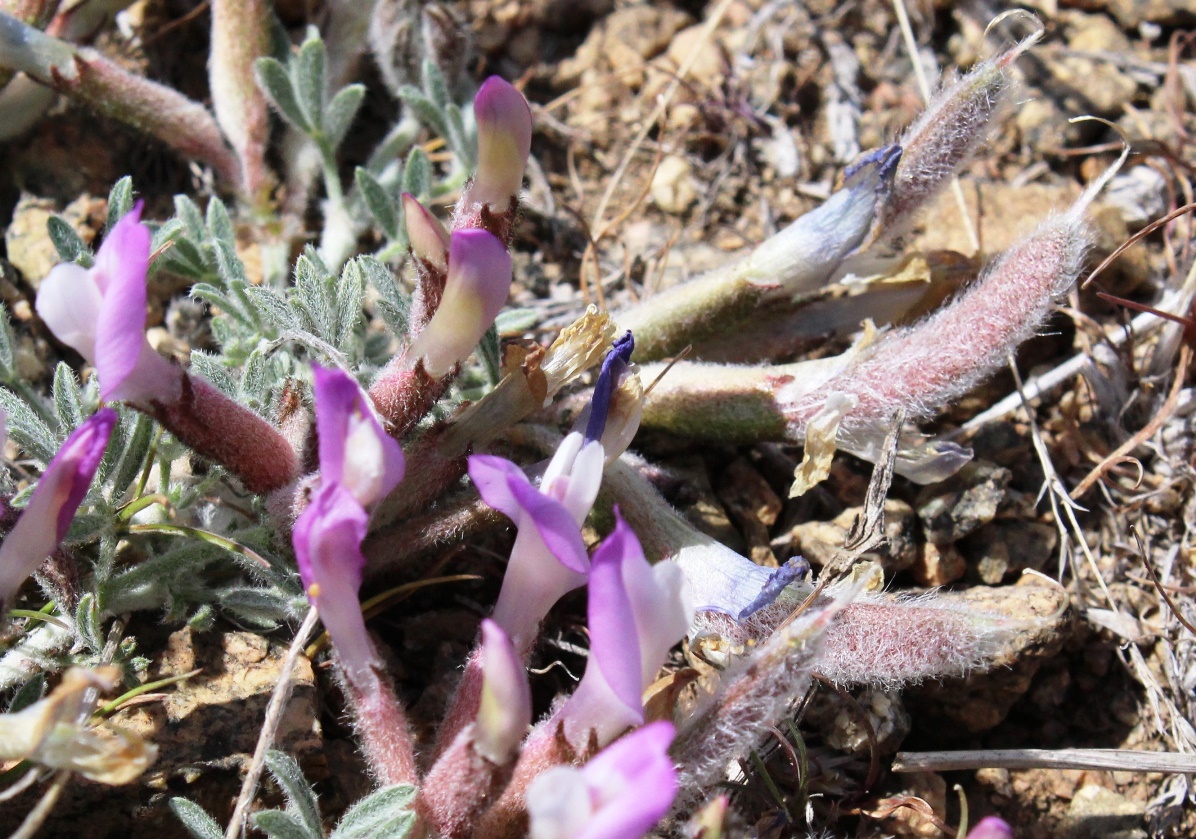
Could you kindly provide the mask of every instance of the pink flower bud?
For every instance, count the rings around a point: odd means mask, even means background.
[[[467,358],[492,323],[508,298],[512,277],[511,257],[500,239],[483,230],[474,229],[454,232],[451,237],[447,281],[442,300],[431,320],[412,346],[412,358],[422,357],[425,370],[434,378],[440,378],[451,372],[455,365]]]
[[[404,210],[405,225],[413,255],[418,259],[441,271],[447,268],[450,243],[450,235],[442,223],[413,196],[409,193],[403,193],[401,197]]]
[[[482,625],[482,660],[483,682],[477,719],[476,736],[476,749],[486,759],[500,766],[510,761],[527,732],[532,718],[530,688],[522,660],[506,633],[493,620],[483,620]]]
[[[525,99],[519,91],[500,77],[491,76],[482,85],[475,99],[474,107],[478,140],[478,161],[476,174],[468,192],[468,203],[489,205],[495,212],[503,213],[518,195],[530,150],[532,127],[531,112]]]
[[[115,409],[103,408],[85,421],[66,440],[47,466],[19,520],[0,545],[0,606],[8,608],[23,582],[57,546],[65,536],[79,506],[83,502],[117,420]]]

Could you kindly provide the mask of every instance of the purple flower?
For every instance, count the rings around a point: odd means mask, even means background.
[[[646,561],[639,542],[616,508],[616,527],[595,552],[590,570],[588,617],[590,640],[590,655],[584,675],[573,696],[560,708],[555,717],[564,723],[566,737],[575,748],[584,748],[593,731],[601,745],[607,743],[627,728],[643,722],[642,694],[662,664],[669,649],[684,636],[694,614],[683,572],[675,563],[665,561],[653,566]]]
[[[103,408],[85,421],[69,436],[47,466],[19,520],[0,545],[0,605],[9,606],[22,583],[58,545],[65,536],[79,506],[85,497],[117,420],[116,411],[110,408]]]
[[[147,292],[146,279],[151,239],[149,229],[140,222],[142,206],[140,202],[113,227],[98,252],[93,268],[87,270],[73,263],[62,263],[54,267],[41,283],[36,300],[36,311],[57,338],[80,353],[98,372],[103,400],[173,402],[180,397],[183,372],[154,351],[145,338]]]
[[[351,376],[343,372],[313,365],[316,419],[322,484],[334,483],[344,485],[363,507],[368,507],[389,493],[401,481],[404,471],[404,460],[401,446],[385,432],[373,409],[372,403]]]
[[[405,225],[412,252],[415,257],[443,271],[447,266],[450,243],[450,235],[442,223],[413,196],[409,193],[403,193],[401,197],[404,213]]]
[[[446,283],[442,299],[427,327],[421,332],[411,349],[412,358],[422,358],[425,370],[434,378],[440,378],[448,374],[456,364],[468,357],[491,324],[507,299],[512,279],[511,257],[503,243],[491,233],[479,228],[454,232],[450,240]]]
[[[481,755],[497,765],[503,765],[508,762],[527,733],[532,715],[530,688],[522,659],[506,633],[493,620],[484,620],[481,625],[482,635],[481,656],[482,660],[483,682],[477,721],[476,749]]]
[[[994,816],[990,816],[983,819],[972,828],[967,835],[967,839],[1014,839],[1014,833],[1010,825],[1001,818]]]
[[[366,397],[350,375],[315,365],[313,369],[322,486],[294,525],[293,542],[300,573],[311,603],[317,608],[347,677],[361,691],[376,677],[377,655],[368,636],[358,597],[365,560],[360,547],[368,528],[369,515],[366,508],[389,493],[403,477],[404,461],[399,445],[385,434]]]
[[[530,647],[539,624],[555,602],[565,593],[584,584],[590,565],[579,529],[592,505],[602,479],[603,451],[597,443],[583,444],[582,434],[568,434],[544,473],[538,490],[515,463],[492,455],[472,455],[469,460],[469,473],[485,503],[507,515],[519,529],[492,619],[505,630],[521,653]]]
[[[672,723],[661,721],[642,727],[606,748],[581,768],[559,766],[546,770],[530,784],[526,796],[531,839],[640,839],[669,811],[678,789],[676,771],[667,751],[674,737]]]
[[[330,483],[324,485],[296,521],[293,533],[293,543],[300,573],[310,602],[315,606],[336,650],[338,658],[349,680],[361,690],[375,677],[373,668],[380,664],[367,632],[358,597],[365,560],[360,547],[368,529],[368,514],[349,490],[338,484]]]
[[[496,212],[505,212],[513,198],[518,195],[530,150],[532,127],[532,118],[527,102],[519,91],[500,77],[492,76],[484,82],[476,96],[474,106],[478,140],[478,161],[476,174],[468,190],[468,202],[476,204],[489,204]]]

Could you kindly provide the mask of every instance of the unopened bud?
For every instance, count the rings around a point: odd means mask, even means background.
[[[509,83],[497,76],[491,76],[482,85],[476,97],[474,106],[478,140],[478,162],[475,177],[468,191],[468,201],[472,204],[489,205],[494,212],[505,213],[512,200],[518,196],[530,150],[532,127],[531,112],[522,94]]]
[[[415,257],[431,267],[444,271],[447,267],[450,244],[450,236],[444,225],[413,196],[409,193],[402,193],[402,200],[406,228],[412,252]]]
[[[522,660],[508,636],[494,621],[486,620],[482,624],[482,659],[483,681],[476,730],[476,748],[481,755],[496,765],[504,765],[511,759],[528,730],[532,717],[530,689]]]
[[[512,277],[512,261],[507,249],[499,239],[485,230],[459,230],[451,236],[447,281],[443,297],[433,317],[411,348],[412,357],[422,357],[425,369],[432,378],[444,377],[460,362],[468,357],[500,311],[508,296]]]

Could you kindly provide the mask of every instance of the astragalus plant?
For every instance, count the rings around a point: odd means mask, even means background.
[[[127,178],[112,189],[103,241],[94,252],[58,218],[47,229],[63,261],[40,281],[35,310],[58,342],[84,360],[81,369],[58,363],[48,396],[20,380],[7,316],[0,323],[0,399],[18,463],[6,463],[0,512],[0,596],[9,612],[0,686],[25,698],[0,724],[38,717],[46,736],[15,738],[5,755],[119,784],[146,769],[154,748],[131,735],[104,739],[89,732],[89,707],[72,687],[109,685],[114,663],[130,688],[143,662],[130,639],[111,641],[127,613],[148,610],[204,630],[223,616],[270,632],[292,625],[313,607],[331,639],[330,661],[377,792],[350,808],[333,836],[617,838],[678,829],[787,716],[814,679],[891,687],[980,669],[1020,623],[963,608],[935,594],[903,598],[876,593],[866,576],[815,579],[802,559],[765,569],[690,527],[652,488],[650,464],[624,453],[641,425],[697,440],[806,443],[801,488],[819,481],[836,446],[925,483],[953,474],[971,453],[921,436],[911,423],[930,418],[1002,365],[1019,342],[1034,334],[1079,274],[1089,233],[1083,214],[1091,196],[1049,218],[940,310],[913,326],[866,332],[846,354],[808,362],[745,366],[663,361],[720,333],[752,342],[753,314],[823,288],[847,270],[892,253],[917,214],[983,143],[994,117],[1009,106],[1013,62],[1035,39],[1018,44],[947,86],[899,142],[861,156],[826,202],[731,264],[612,314],[589,310],[541,344],[500,347],[497,327],[510,293],[523,175],[533,143],[534,114],[516,87],[494,76],[477,87],[451,72],[452,16],[430,5],[395,27],[392,5],[332,3],[324,36],[312,28],[300,45],[277,45],[269,3],[212,0],[211,109],[72,41],[55,3],[4,2],[0,23],[0,66],[15,85],[43,85],[156,137],[215,178],[205,207],[180,194],[168,219],[152,219]],[[516,529],[500,591],[435,731],[416,731],[386,663],[393,658],[364,620],[359,593],[372,563],[400,567],[410,520],[447,547],[475,524],[499,521],[476,498]],[[552,608],[568,591],[587,590],[588,663],[573,693],[534,703],[526,669]],[[378,47],[401,116],[348,184],[337,152],[357,122],[366,89],[350,80],[372,30],[375,48],[402,36],[418,74]],[[193,350],[185,366],[161,356],[146,339],[148,283],[167,275],[188,281],[192,298],[208,307],[215,351]],[[324,836],[317,803],[292,758],[275,751],[266,763],[288,795],[288,809],[257,811],[251,823],[270,836]],[[719,673],[646,709],[645,692],[683,639],[718,662]],[[97,671],[67,670],[54,694],[84,711],[62,722],[30,692],[69,663]],[[175,811],[197,837],[224,832],[198,805],[178,798]],[[585,406],[570,429],[546,425],[566,393]],[[263,264],[252,276],[242,257],[245,240],[259,246]],[[514,462],[495,453],[540,448],[544,462]],[[583,526],[607,532],[588,548]],[[303,249],[310,217],[321,221]]]

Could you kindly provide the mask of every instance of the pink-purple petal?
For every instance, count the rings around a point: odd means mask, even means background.
[[[585,547],[577,524],[567,509],[559,502],[539,492],[517,465],[503,458],[490,455],[472,455],[469,459],[469,474],[484,501],[520,526],[525,516],[530,519],[548,548],[565,567],[581,574],[588,573],[589,567]]]
[[[1014,839],[1014,833],[1010,825],[1001,818],[994,816],[989,816],[977,823],[969,832],[966,839]]]
[[[8,604],[22,583],[57,546],[65,536],[70,525],[91,484],[117,420],[116,411],[105,407],[86,420],[66,440],[47,466],[19,520],[0,545],[0,604]]]
[[[590,637],[590,659],[587,668],[597,665],[607,684],[622,703],[629,709],[642,710],[642,685],[640,644],[634,642],[639,631],[624,577],[623,565],[628,556],[626,540],[619,538],[615,532],[598,547],[592,559],[588,588],[588,625]]]
[[[596,811],[583,831],[572,839],[640,839],[667,814],[677,794],[678,786],[675,767],[667,752],[675,734],[673,725],[665,721],[658,721],[637,729],[609,746],[588,762],[582,770],[592,794],[598,801]]]
[[[145,330],[147,297],[146,280],[151,240],[150,230],[140,222],[141,206],[140,202],[113,227],[97,254],[96,263],[91,272],[103,296],[95,333],[95,362],[101,385],[101,397],[107,400],[135,370],[141,357]]]
[[[293,533],[293,542],[300,574],[310,601],[316,607],[346,672],[355,683],[369,676],[378,659],[368,636],[358,597],[365,560],[360,548],[368,527],[368,515],[351,493],[339,484],[324,485],[296,522]]]
[[[371,504],[394,489],[402,479],[405,465],[401,446],[386,433],[372,410],[367,396],[352,377],[345,372],[313,364],[315,410],[318,439],[318,455],[323,483],[347,484],[351,490],[359,485],[358,475],[349,472],[370,471],[372,487],[366,497],[357,497],[362,506]],[[361,469],[353,469],[354,452],[349,450],[351,431],[360,424],[366,425],[373,439],[368,447],[372,454],[375,444],[380,454],[379,462],[360,463]]]

